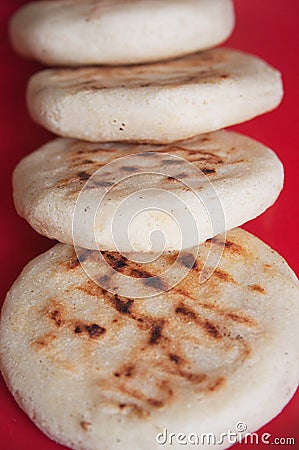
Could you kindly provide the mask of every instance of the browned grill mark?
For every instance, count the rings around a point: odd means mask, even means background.
[[[78,259],[77,258],[75,259],[67,262],[66,265],[67,270],[73,270],[77,268],[80,264]]]
[[[147,278],[152,277],[152,275],[151,273],[147,271],[134,268],[133,267],[130,271],[130,276],[131,276],[135,278]]]
[[[97,324],[88,324],[81,322],[77,322],[74,331],[75,334],[81,334],[83,333],[88,335],[88,337],[93,339],[101,336],[106,332],[105,328],[100,326]]]
[[[62,318],[62,314],[60,310],[59,312],[59,309],[53,309],[55,310],[50,310],[48,313],[49,318],[54,322],[57,327],[60,327],[64,322]]]
[[[162,163],[166,165],[178,165],[184,163],[182,162],[185,162],[180,159],[165,159],[161,161],[163,162]]]
[[[218,269],[216,269],[213,274],[212,277],[215,276],[219,279],[225,282],[235,283],[235,281],[233,277],[228,273],[222,270]]]
[[[240,323],[248,325],[246,326],[251,326],[255,325],[255,321],[252,319],[248,317],[242,316],[238,314],[234,313],[228,313],[227,312],[226,317],[234,321]]]
[[[110,305],[115,309],[122,314],[127,315],[131,315],[131,309],[134,303],[134,299],[129,299],[124,297],[120,298],[117,294],[113,294],[107,291],[103,288],[99,286],[94,282],[92,280],[88,280],[84,285],[78,286],[77,285],[76,289],[81,291],[90,296],[93,296],[97,298],[103,298],[106,302],[108,300]]]
[[[209,320],[205,320],[201,323],[203,323],[203,326],[208,333],[209,334],[213,336],[214,338],[219,339],[217,338],[222,338],[222,335],[214,324],[212,324]]]
[[[143,280],[143,284],[148,287],[151,287],[157,290],[161,290],[164,291],[168,290],[168,286],[167,285],[159,276],[155,276],[151,274],[151,273],[147,271],[134,268],[130,270],[129,275],[135,278],[140,278]]]
[[[261,293],[261,294],[265,294],[266,293],[265,289],[260,286],[261,285],[254,284],[252,285],[250,285],[248,286],[250,290]]]
[[[182,370],[179,370],[178,372],[179,376],[186,379],[188,381],[193,384],[199,384],[207,380],[207,375],[202,373],[194,373]]]
[[[165,254],[165,259],[167,263],[168,267],[169,266],[173,264],[177,261],[178,257],[178,254],[176,253],[171,253],[169,254]]]
[[[159,322],[161,323],[157,323],[153,325],[150,333],[149,344],[151,345],[158,344],[160,341],[162,337],[162,332],[164,324],[164,321]]]
[[[78,255],[78,259],[80,263],[81,263],[87,260],[93,253],[93,251],[89,250],[81,250]]]
[[[219,165],[224,163],[224,161],[220,156],[216,154],[211,151],[199,150],[200,149],[194,150],[189,149],[182,147],[175,146],[171,151],[174,153],[176,151],[180,151],[188,155],[187,157],[188,161],[200,163],[210,164],[213,165]]]
[[[188,319],[195,320],[196,318],[197,317],[195,312],[182,305],[180,306],[178,306],[175,310],[176,313],[184,316],[188,318]]]
[[[156,398],[150,397],[140,390],[133,389],[128,386],[126,382],[123,378],[119,376],[118,379],[119,386],[118,387],[125,395],[129,395],[133,399],[143,404],[140,407],[138,404],[138,409],[137,414],[140,416],[141,413],[143,417],[150,415],[150,410],[154,408],[159,409],[165,406],[170,400],[173,396],[173,391],[169,385],[168,380],[161,380],[159,383],[158,379],[155,384],[158,391]],[[122,403],[117,406],[124,405],[121,408],[137,406],[135,402],[134,404],[128,403]],[[136,411],[132,410],[131,413],[136,413]]]
[[[145,278],[143,278],[143,283],[145,286],[153,288],[159,291],[166,291],[168,290],[168,286],[167,285],[160,277],[156,276],[155,277]]]
[[[86,432],[88,432],[91,426],[91,423],[90,422],[82,421],[80,423],[81,428]]]
[[[120,403],[119,405],[119,409],[122,411],[126,410],[125,411],[127,414],[128,412],[130,416],[141,418],[145,418],[149,416],[149,412],[147,411],[143,408],[135,404],[126,404]]]
[[[136,167],[130,166],[125,166],[120,169],[126,172],[132,172],[132,173],[137,171],[140,170]]]
[[[107,287],[109,283],[111,280],[111,279],[108,275],[104,275],[98,278],[98,280],[99,284],[104,287]]]
[[[230,162],[230,164],[234,165],[243,163],[247,161],[248,160],[243,159],[239,159],[241,160],[238,160]]]
[[[95,323],[90,323],[82,321],[69,318],[69,315],[67,311],[57,300],[52,299],[48,302],[50,302],[50,307],[46,308],[45,312],[50,321],[53,322],[56,327],[59,328],[63,327],[77,334],[81,334],[82,333],[88,335],[89,338],[97,338],[103,335],[106,331],[106,329]]]
[[[181,172],[179,173],[172,177],[173,176],[169,176],[168,179],[173,179],[177,180],[184,179],[188,177],[188,174],[184,173],[185,172]]]
[[[160,408],[164,405],[163,401],[151,398],[149,398],[148,400],[147,398],[147,403],[152,407],[156,408]]]
[[[80,263],[82,263],[87,260],[92,252],[93,251],[87,250],[82,250],[76,258],[70,261],[67,261],[65,265],[65,266],[67,269],[68,270],[73,270],[80,266]]]
[[[228,240],[225,241],[225,242],[215,237],[212,240],[214,244],[221,246],[223,246],[229,251],[233,253],[235,253],[239,255],[246,255],[246,250],[240,245],[235,243]],[[206,242],[211,242],[211,239],[210,239]]]
[[[236,252],[240,252],[244,251],[244,248],[241,246],[233,242],[226,240],[225,245],[225,247],[230,249]]]
[[[184,297],[188,297],[188,299],[195,302],[200,307],[212,311],[223,319],[223,318],[232,320],[239,323],[245,324],[248,326],[257,326],[255,320],[249,317],[246,317],[231,311],[228,309],[217,306],[216,304],[199,302],[196,298],[194,298],[182,289],[176,289],[176,293]],[[188,311],[185,306],[177,308],[179,313],[184,313],[190,317],[193,312]]]
[[[110,187],[114,185],[114,182],[97,180],[92,180],[92,183],[89,183],[87,187],[89,189],[93,189],[99,187]]]
[[[143,157],[147,158],[150,157],[154,157],[158,155],[158,154],[152,151],[153,152],[147,151],[143,152],[138,154],[139,157]]]
[[[111,253],[106,251],[102,251],[101,253],[107,262],[114,270],[118,271],[123,268],[127,266],[128,266],[129,262],[124,256],[118,253]]]
[[[31,343],[32,346],[39,350],[43,349],[43,348],[47,347],[56,339],[56,335],[52,333],[48,333],[36,339]]]
[[[216,382],[209,387],[209,391],[214,392],[222,388],[226,383],[226,379],[224,377],[220,377],[215,381]]]
[[[193,254],[185,253],[186,254],[181,254],[177,259],[178,262],[185,267],[190,269],[194,269],[197,267],[196,262],[196,258]]]
[[[175,312],[183,317],[189,321],[194,321],[194,323],[198,324],[205,333],[212,337],[216,339],[222,338],[223,336],[222,335],[216,326],[210,321],[201,317],[197,314],[191,309],[187,308],[185,305],[181,304],[180,305],[176,307]]]

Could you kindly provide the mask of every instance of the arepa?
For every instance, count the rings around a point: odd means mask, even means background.
[[[11,40],[15,49],[24,56],[36,59],[44,63],[55,66],[59,65],[68,66],[103,64],[129,64],[168,59],[215,46],[224,41],[230,34],[234,25],[234,15],[232,0],[83,0],[57,0],[26,3],[12,18],[10,29]]]
[[[154,297],[139,299],[121,297],[102,288],[88,278],[71,246],[58,245],[28,264],[7,295],[0,321],[0,347],[1,369],[7,384],[19,404],[39,428],[55,441],[77,450],[128,449],[149,450],[162,448],[157,439],[163,431],[188,434],[214,433],[219,443],[220,433],[236,432],[239,421],[246,424],[248,432],[253,432],[276,416],[288,402],[296,390],[299,373],[299,313],[298,284],[293,272],[281,257],[252,235],[239,229],[228,232],[226,241],[217,240],[225,249],[219,265],[209,279],[203,284],[198,283],[199,273],[208,253],[209,243],[200,246],[197,258],[185,280],[170,290]],[[105,256],[126,278],[140,276],[144,283],[143,296],[151,279],[142,277],[143,270],[151,277],[155,275],[177,255],[163,255],[159,260],[143,267],[119,255],[105,252]],[[97,252],[82,250],[81,257],[100,279],[106,278],[107,288],[114,290],[114,276],[97,265]],[[207,445],[202,448],[228,448],[227,435],[220,445]],[[190,259],[186,252],[180,256],[181,265]],[[165,448],[181,448],[173,444]]]
[[[85,248],[125,252],[136,251],[141,252],[187,249],[227,230],[240,225],[257,216],[274,203],[283,185],[283,167],[276,155],[269,149],[254,140],[233,132],[220,131],[201,135],[183,142],[166,145],[115,143],[90,143],[62,138],[53,140],[23,159],[15,169],[13,177],[14,201],[18,213],[27,220],[37,232],[64,243],[78,245]]]
[[[201,133],[217,130],[252,118],[273,109],[280,103],[283,92],[280,73],[259,58],[234,50],[223,48],[217,48],[168,62],[128,67],[100,67],[69,69],[50,69],[37,73],[30,79],[27,92],[27,102],[32,118],[49,130],[63,137],[78,138],[89,141],[141,141],[165,143],[188,138]]]

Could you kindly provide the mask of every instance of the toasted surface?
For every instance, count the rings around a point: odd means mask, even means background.
[[[13,17],[10,28],[11,39],[15,49],[24,56],[33,58],[50,65],[72,65],[70,66],[97,64],[127,64],[161,60],[179,56],[215,46],[224,41],[230,34],[234,25],[234,14],[232,0],[112,0],[57,0],[32,2],[22,7]]]
[[[169,433],[213,433],[217,436],[235,428],[240,419],[245,422],[251,433],[278,414],[296,390],[299,372],[299,305],[297,279],[281,257],[252,235],[240,229],[229,231],[225,243],[218,238],[218,245],[224,244],[224,254],[212,276],[202,285],[197,281],[209,249],[209,242],[200,246],[196,261],[183,281],[169,291],[143,299],[125,298],[104,289],[90,280],[80,265],[78,258],[85,261],[89,269],[101,279],[106,276],[107,289],[114,289],[114,276],[98,264],[98,252],[82,250],[78,257],[72,247],[59,244],[27,265],[7,296],[1,315],[0,332],[1,369],[8,386],[20,405],[37,425],[51,438],[74,449],[91,450],[107,448],[146,449],[160,448],[156,441],[156,434],[167,428]],[[131,278],[141,271],[140,265],[120,255],[105,252],[105,256],[117,270]],[[148,276],[158,275],[177,255],[169,254],[145,266]],[[145,296],[149,280],[141,276]],[[188,252],[180,256],[181,265],[188,261]],[[208,448],[228,448],[226,440],[222,445]]]
[[[108,250],[147,252],[159,239],[159,235],[152,234],[156,229],[164,233],[164,240],[159,245],[168,250],[177,250],[191,247],[226,230],[240,225],[260,214],[275,201],[283,185],[283,167],[273,152],[254,140],[233,132],[220,131],[198,136],[187,141],[166,145],[146,145],[111,143],[93,143],[64,139],[53,140],[22,160],[15,170],[13,178],[15,206],[18,212],[40,233],[68,244],[76,244],[85,248],[98,248]]]
[[[74,69],[61,69],[45,70],[34,75],[29,82],[27,96],[29,110],[34,120],[58,135],[92,141],[141,141],[165,143],[188,138],[197,134],[212,131],[250,119],[276,107],[282,99],[282,84],[280,74],[260,59],[244,53],[229,49],[219,48],[163,63],[158,63],[128,67],[98,67]]]

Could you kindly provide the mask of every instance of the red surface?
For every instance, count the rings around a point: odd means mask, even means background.
[[[285,165],[286,177],[285,189],[276,204],[259,218],[247,224],[245,228],[261,238],[284,256],[295,271],[299,271],[298,253],[299,247],[297,230],[299,225],[296,207],[297,200],[296,196],[298,163],[298,129],[296,111],[299,100],[298,91],[298,52],[297,19],[299,15],[299,3],[295,0],[236,0],[237,18],[237,26],[229,45],[261,56],[282,71],[284,79],[286,95],[281,107],[274,112],[237,127],[236,129],[258,139],[275,150]],[[51,135],[32,123],[25,109],[24,94],[26,81],[30,75],[41,67],[37,64],[23,60],[14,54],[9,45],[7,35],[7,19],[16,8],[27,2],[20,0],[0,0],[0,43],[1,153],[1,218],[0,229],[2,238],[1,265],[1,287],[0,300],[3,300],[6,292],[25,264],[35,256],[52,246],[52,242],[38,235],[22,220],[16,214],[13,207],[11,192],[11,175],[13,168],[22,157],[49,139]],[[52,442],[41,433],[18,407],[0,378],[0,449],[5,450],[51,450],[64,448]],[[271,433],[273,437],[296,437],[296,445],[292,448],[299,448],[299,422],[297,412],[299,405],[299,393],[278,417],[260,431]],[[262,449],[263,444],[250,447]]]

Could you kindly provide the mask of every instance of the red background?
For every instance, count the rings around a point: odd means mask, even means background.
[[[297,153],[298,129],[296,111],[299,100],[298,91],[298,58],[299,52],[297,31],[299,12],[299,3],[295,0],[236,0],[237,26],[233,36],[227,43],[231,46],[259,55],[282,71],[285,85],[285,98],[279,109],[272,113],[258,118],[234,128],[261,141],[274,149],[285,165],[286,179],[284,190],[276,204],[260,217],[244,227],[258,236],[283,255],[292,267],[298,274],[299,264],[297,256],[299,248],[297,229],[299,225],[296,213],[296,195],[298,163]],[[6,292],[23,267],[29,260],[52,246],[53,242],[36,234],[14,211],[11,192],[11,174],[14,167],[21,158],[49,139],[51,135],[31,122],[25,108],[24,95],[26,81],[30,75],[41,67],[39,64],[26,61],[15,55],[9,46],[7,34],[7,22],[12,12],[27,1],[21,0],[0,0],[0,46],[1,150],[1,175],[0,179],[1,211],[0,233],[2,238],[1,249],[1,282],[0,303],[4,298]],[[29,449],[34,450],[52,450],[62,448],[44,436],[17,406],[0,377],[0,449],[5,450]],[[299,448],[299,423],[297,412],[299,405],[299,393],[278,417],[260,431],[270,433],[275,437],[295,437],[297,442],[294,448]],[[261,449],[264,445],[252,446]]]

